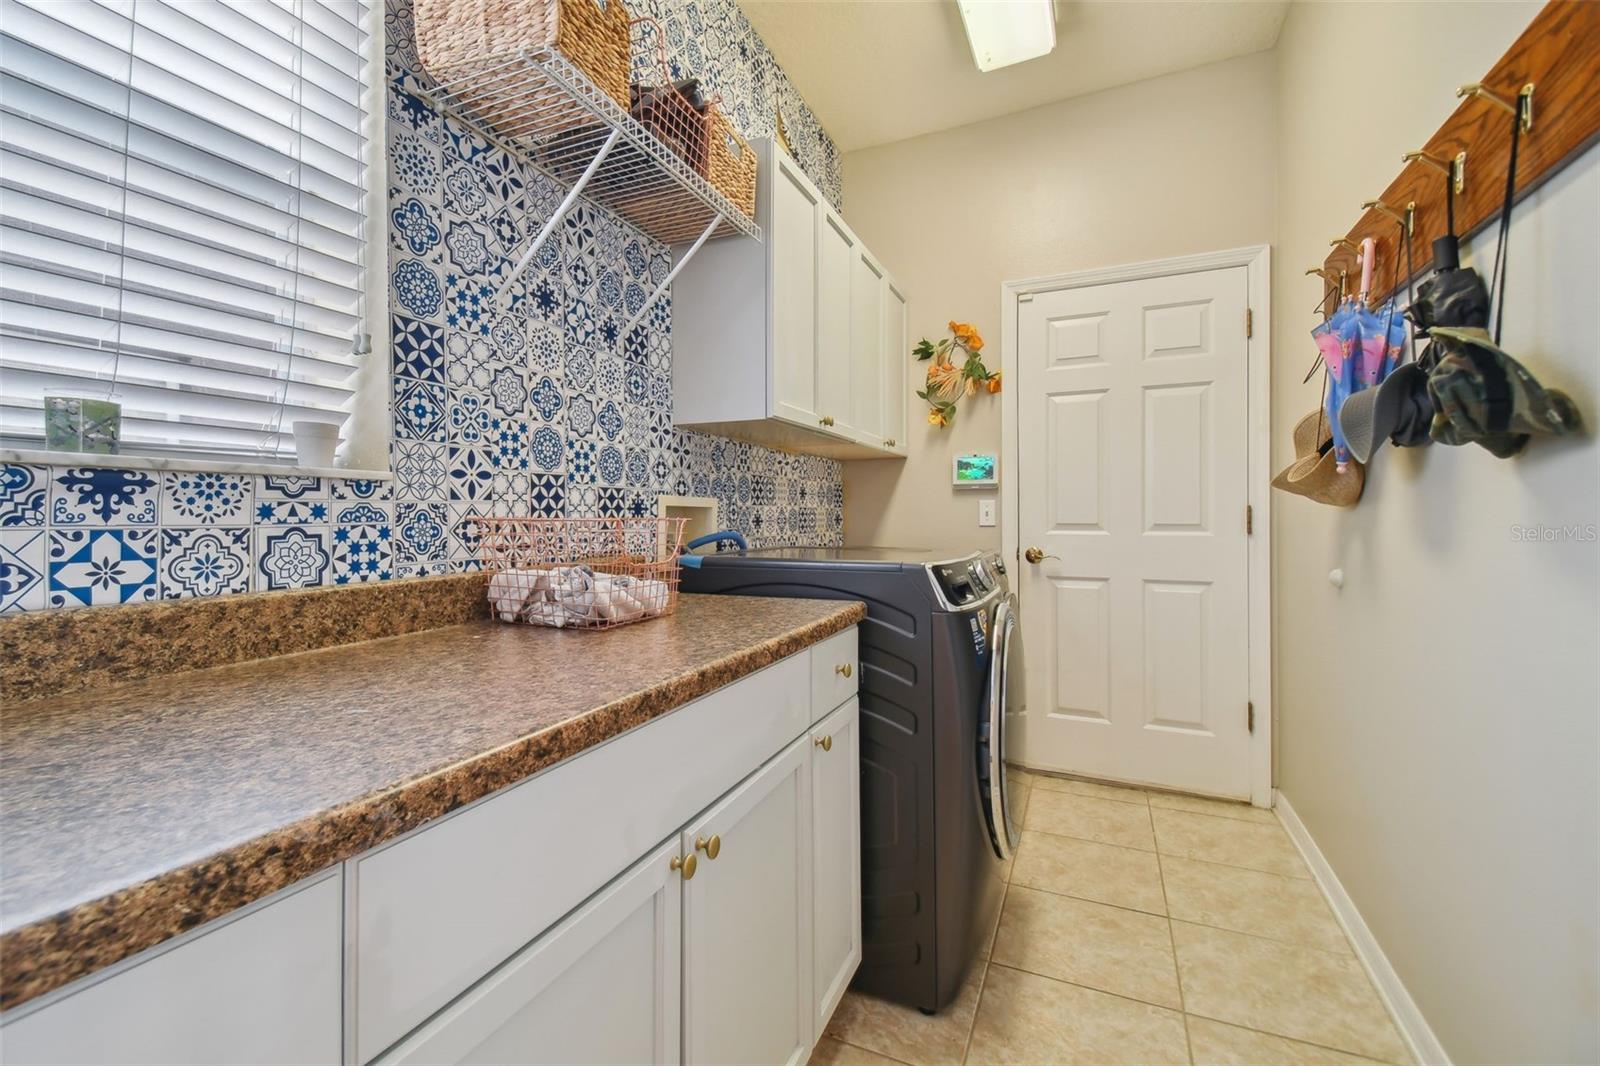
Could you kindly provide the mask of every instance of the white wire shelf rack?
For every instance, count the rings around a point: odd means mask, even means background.
[[[569,189],[559,207],[524,248],[502,286],[502,293],[522,274],[580,197],[605,207],[648,236],[668,246],[694,242],[644,304],[636,310],[623,331],[630,331],[704,242],[715,237],[742,235],[761,240],[761,228],[665,143],[631,115],[554,48],[539,48],[489,62],[471,73],[422,91],[440,110],[464,120],[491,139],[515,151]]]

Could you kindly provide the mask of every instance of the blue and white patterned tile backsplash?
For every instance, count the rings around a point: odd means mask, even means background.
[[[588,517],[654,514],[658,494],[715,496],[723,525],[739,529],[756,545],[842,543],[843,488],[840,465],[673,428],[670,299],[662,299],[628,338],[620,328],[669,269],[669,252],[605,212],[580,203],[516,284],[501,285],[526,242],[552,214],[564,189],[455,121],[435,114],[411,90],[423,83],[412,49],[409,5],[401,0],[386,10],[389,91],[389,269],[394,413],[393,481],[13,465],[0,466],[0,613],[209,596],[459,572],[478,566],[467,517],[476,514]],[[661,21],[674,77],[698,75],[746,136],[772,135],[778,104],[799,163],[833,202],[842,198],[836,150],[732,0],[637,0],[629,10]]]

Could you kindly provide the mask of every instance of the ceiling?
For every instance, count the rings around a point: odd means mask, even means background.
[[[1046,57],[987,73],[977,71],[954,0],[740,0],[741,7],[841,151],[857,150],[1010,113],[1068,98],[1271,48],[1276,42],[1290,0],[1058,0],[1057,48]]]

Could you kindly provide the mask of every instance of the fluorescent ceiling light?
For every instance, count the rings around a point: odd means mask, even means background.
[[[1054,0],[956,0],[978,69],[985,72],[1044,56],[1051,52],[1056,44]]]

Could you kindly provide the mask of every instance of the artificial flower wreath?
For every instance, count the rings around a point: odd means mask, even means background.
[[[948,325],[953,336],[935,344],[924,338],[912,350],[919,361],[933,360],[926,375],[926,387],[916,394],[930,405],[927,421],[931,425],[943,427],[953,424],[958,399],[973,395],[982,389],[993,395],[1001,390],[1001,374],[987,370],[980,353],[985,342],[971,324],[950,321]],[[951,354],[958,350],[964,355],[958,367]]]

